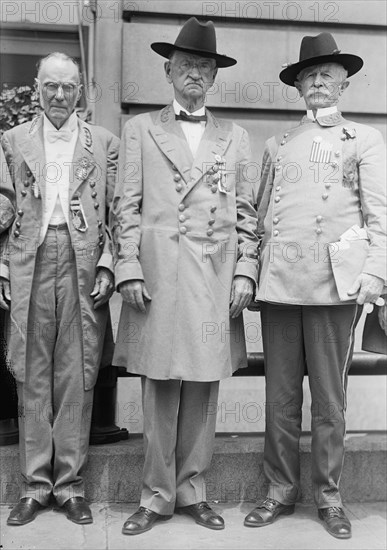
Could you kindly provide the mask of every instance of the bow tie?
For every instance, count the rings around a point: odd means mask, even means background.
[[[175,120],[179,120],[184,121],[197,123],[202,121],[206,121],[208,116],[204,115],[200,116],[194,115],[190,115],[183,111],[180,111],[179,115],[175,115]]]
[[[47,132],[47,139],[49,143],[53,143],[57,141],[58,140],[63,140],[68,142],[71,140],[72,136],[72,132],[69,130],[51,130]]]

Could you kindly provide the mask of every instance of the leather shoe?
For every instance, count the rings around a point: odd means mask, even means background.
[[[143,533],[150,530],[153,526],[156,521],[163,521],[168,520],[173,516],[163,515],[159,514],[147,508],[140,506],[138,510],[131,516],[126,520],[124,524],[122,529],[122,533],[126,535],[134,535]]]
[[[92,514],[89,506],[83,497],[73,497],[64,502],[62,508],[64,509],[67,518],[75,523],[80,524],[89,524],[93,522]]]
[[[294,513],[295,505],[293,504],[289,505],[285,505],[273,499],[266,498],[263,502],[249,513],[245,518],[244,525],[250,527],[259,527],[271,524],[280,515],[290,515]]]
[[[225,525],[222,517],[214,512],[207,502],[198,503],[176,509],[180,513],[185,513],[189,515],[195,519],[196,523],[200,525],[211,529],[218,530],[224,529]]]
[[[34,520],[38,512],[44,508],[39,502],[34,499],[30,497],[26,497],[21,499],[17,505],[13,508],[7,520],[7,525],[24,525]]]
[[[328,532],[333,536],[337,538],[344,539],[351,538],[351,524],[349,520],[346,516],[342,508],[338,507],[330,507],[326,508],[322,508],[318,509],[318,514],[319,518],[323,521]]]

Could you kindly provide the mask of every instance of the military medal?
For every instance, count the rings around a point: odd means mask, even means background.
[[[36,181],[33,181],[32,185],[31,186],[32,191],[35,198],[37,199],[41,197],[40,190],[38,185]]]
[[[74,197],[70,202],[70,209],[72,217],[72,221],[73,225],[78,231],[85,232],[88,227],[87,221],[84,212],[83,207],[79,198],[80,197]]]
[[[333,145],[328,142],[323,140],[322,136],[316,136],[313,140],[309,161],[319,163],[329,163],[330,161]]]

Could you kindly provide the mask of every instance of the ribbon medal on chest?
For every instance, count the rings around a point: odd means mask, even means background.
[[[330,162],[333,146],[334,145],[326,141],[320,136],[317,136],[313,138],[312,146],[309,160],[312,162],[321,163],[328,163]]]
[[[79,196],[71,198],[70,205],[70,209],[72,218],[72,222],[75,229],[81,232],[85,232],[87,230],[88,226],[86,218],[82,204]]]

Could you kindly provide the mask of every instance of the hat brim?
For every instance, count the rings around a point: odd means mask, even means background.
[[[364,62],[360,57],[352,54],[330,54],[307,59],[297,63],[293,64],[281,71],[279,77],[281,81],[290,86],[295,86],[295,82],[300,71],[308,67],[320,64],[329,63],[337,63],[342,65],[347,71],[349,77],[360,71]]]
[[[168,59],[172,51],[176,50],[184,52],[189,53],[203,57],[211,58],[216,59],[217,67],[224,68],[232,66],[238,62],[236,60],[230,57],[219,54],[213,52],[191,48],[186,48],[163,42],[156,42],[151,44],[152,50],[164,57]]]

